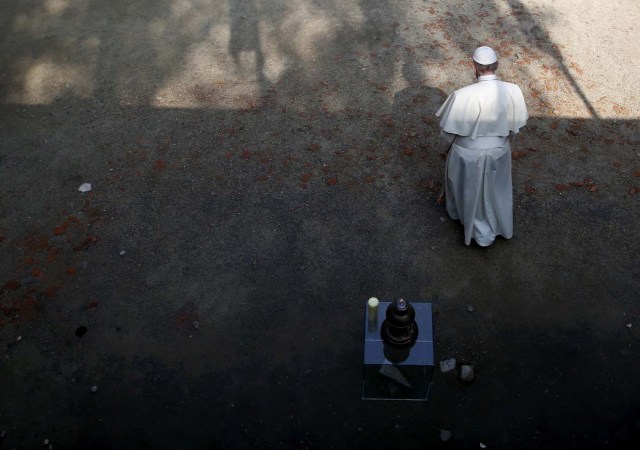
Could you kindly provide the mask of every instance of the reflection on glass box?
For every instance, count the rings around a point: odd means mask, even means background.
[[[401,299],[394,302],[368,302],[365,307],[365,328],[363,374],[363,399],[374,400],[427,400],[434,367],[434,356],[432,318],[432,304],[411,302]]]

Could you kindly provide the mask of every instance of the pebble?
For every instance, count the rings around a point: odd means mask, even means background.
[[[479,447],[483,449],[487,447],[485,444],[482,443],[478,444],[481,446]]]
[[[445,373],[455,369],[456,365],[456,360],[455,358],[451,358],[446,360],[442,360],[440,363],[440,368],[442,373]]]
[[[44,442],[43,443],[45,446],[49,445],[49,439],[44,439]]]
[[[99,388],[95,385],[94,384],[91,388],[91,392],[94,393],[96,393],[98,389]]]
[[[632,328],[632,324],[630,323],[629,323],[625,326],[628,328]]]
[[[126,251],[125,250],[121,250],[119,253],[121,257],[122,256],[126,254]]]
[[[452,436],[452,434],[449,430],[445,430],[441,429],[440,432],[440,439],[444,442],[446,442],[450,440]]]
[[[462,365],[461,368],[460,372],[460,376],[461,380],[465,382],[469,382],[473,381],[475,376],[473,367],[469,365]]]
[[[192,325],[195,329],[198,329],[199,327],[199,323],[198,321],[194,321],[193,320]]]
[[[474,311],[474,307],[470,305],[468,305],[467,310],[468,312],[472,312]]]
[[[16,338],[16,342],[20,342],[22,340],[22,336],[21,335]]]

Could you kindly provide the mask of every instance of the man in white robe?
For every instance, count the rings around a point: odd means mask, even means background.
[[[480,47],[473,52],[473,61],[477,82],[453,92],[437,112],[435,116],[440,117],[441,138],[449,150],[446,163],[444,190],[448,215],[455,220],[460,220],[464,227],[466,245],[470,245],[472,237],[481,246],[490,246],[499,234],[507,239],[513,236],[513,210],[510,137],[518,132],[526,123],[528,115],[522,92],[515,84],[499,81],[495,74],[498,64],[496,52],[489,47]]]

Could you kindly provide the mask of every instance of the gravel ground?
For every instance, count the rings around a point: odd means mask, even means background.
[[[376,448],[545,449],[633,448],[640,439],[639,331],[640,253],[640,101],[639,41],[640,5],[634,0],[340,1],[150,0],[0,0],[0,449],[49,447],[87,449]],[[499,51],[501,78],[521,85],[532,117],[514,144],[515,237],[486,248],[464,247],[462,230],[436,201],[445,164],[436,149],[438,126],[433,113],[452,90],[473,82],[469,56],[475,47],[487,44]],[[371,296],[433,303],[437,361],[453,357],[476,370],[473,384],[460,383],[455,374],[435,371],[429,402],[361,401],[363,303]],[[451,431],[451,439],[442,443],[441,430]],[[82,183],[91,183],[91,192],[78,192]]]

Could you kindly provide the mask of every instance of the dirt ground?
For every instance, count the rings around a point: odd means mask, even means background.
[[[460,0],[228,0],[0,0],[0,448],[111,449],[378,449],[409,448],[568,449],[633,448],[640,440],[640,244],[640,39],[640,3],[634,0],[487,0],[475,2]],[[474,81],[468,57],[477,45],[492,45],[500,54],[499,76],[522,87],[532,116],[513,146],[515,236],[485,249],[464,246],[462,230],[436,201],[445,164],[436,149],[438,126],[433,114],[451,91]],[[433,303],[436,361],[452,357],[477,369],[475,382],[463,385],[454,373],[435,372],[428,402],[361,401],[364,303],[371,296],[387,300],[399,298]],[[453,438],[443,443],[440,430],[450,430]],[[82,183],[91,183],[91,192],[78,192]]]

